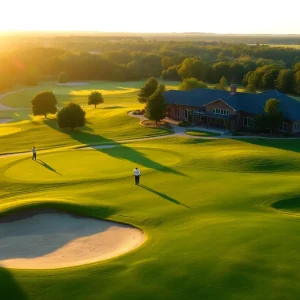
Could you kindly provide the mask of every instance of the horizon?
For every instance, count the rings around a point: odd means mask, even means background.
[[[22,3],[17,0],[12,0],[3,5],[3,13],[0,23],[0,34],[5,35],[15,32],[88,32],[140,34],[181,34],[196,33],[200,34],[253,35],[275,35],[300,34],[300,22],[296,9],[292,10],[294,0],[286,0],[284,6],[273,6],[270,11],[270,5],[259,0],[253,0],[251,6],[247,7],[247,11],[241,9],[238,0],[229,0],[225,3],[214,0],[209,2],[202,6],[194,0],[187,0],[184,6],[180,5],[178,0],[173,1],[167,0],[163,2],[154,0],[147,7],[146,15],[140,1],[132,0],[125,1],[115,0],[101,4],[96,0],[85,0],[84,5],[77,0],[70,3],[53,0],[51,6],[45,7],[39,0],[28,0]],[[273,16],[280,15],[280,21]]]

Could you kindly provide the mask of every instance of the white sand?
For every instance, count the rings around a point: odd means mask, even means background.
[[[16,268],[23,269],[49,269],[67,267],[86,264],[103,260],[117,256],[127,252],[141,245],[145,240],[145,236],[142,231],[131,226],[108,221],[99,220],[88,218],[74,217],[68,214],[47,213],[43,213],[24,219],[4,223],[0,223],[0,267]]]
[[[86,86],[90,84],[89,82],[70,82],[68,83],[58,83],[55,85],[60,86],[72,87],[75,86]]]
[[[13,120],[14,119],[8,118],[0,118],[0,124],[8,123],[9,122]]]

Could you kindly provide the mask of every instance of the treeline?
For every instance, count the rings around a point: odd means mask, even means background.
[[[128,39],[96,42],[92,40],[78,39],[76,48],[84,47],[85,51],[75,52],[65,48],[49,48],[44,47],[20,49],[0,54],[0,89],[7,89],[16,84],[34,85],[41,81],[56,78],[60,72],[65,71],[70,81],[81,80],[102,80],[125,81],[138,80],[151,77],[161,77],[166,80],[182,80],[186,78],[195,78],[201,81],[215,84],[219,83],[223,76],[230,83],[243,84],[251,90],[277,88],[287,93],[300,92],[300,75],[299,71],[300,50],[289,48],[279,48],[262,45],[231,44],[220,42],[210,42],[196,41],[190,42],[168,41],[156,41],[132,40]],[[57,38],[63,43],[68,41]]]

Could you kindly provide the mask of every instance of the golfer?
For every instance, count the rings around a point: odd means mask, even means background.
[[[32,160],[36,160],[36,150],[35,145],[32,149]]]
[[[141,173],[140,172],[138,168],[137,167],[133,170],[135,179],[135,184],[138,185],[139,183]]]

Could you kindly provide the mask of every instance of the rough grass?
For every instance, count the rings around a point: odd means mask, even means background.
[[[157,299],[185,299],[260,300],[299,299],[300,293],[299,253],[300,237],[299,217],[273,211],[265,207],[265,203],[273,203],[282,199],[295,198],[300,193],[299,176],[300,168],[298,163],[300,146],[298,141],[273,141],[197,140],[178,137],[126,144],[120,148],[85,150],[72,150],[64,149],[38,154],[46,166],[39,165],[24,156],[0,158],[0,215],[18,209],[32,207],[49,207],[91,216],[129,223],[147,232],[148,240],[141,248],[114,259],[81,267],[45,271],[0,269],[1,295],[2,299],[35,300],[70,299],[74,300]],[[141,187],[134,186],[132,172],[136,165],[142,170]],[[52,169],[62,174],[62,179],[56,180]],[[0,241],[0,247],[5,245],[5,241]]]

